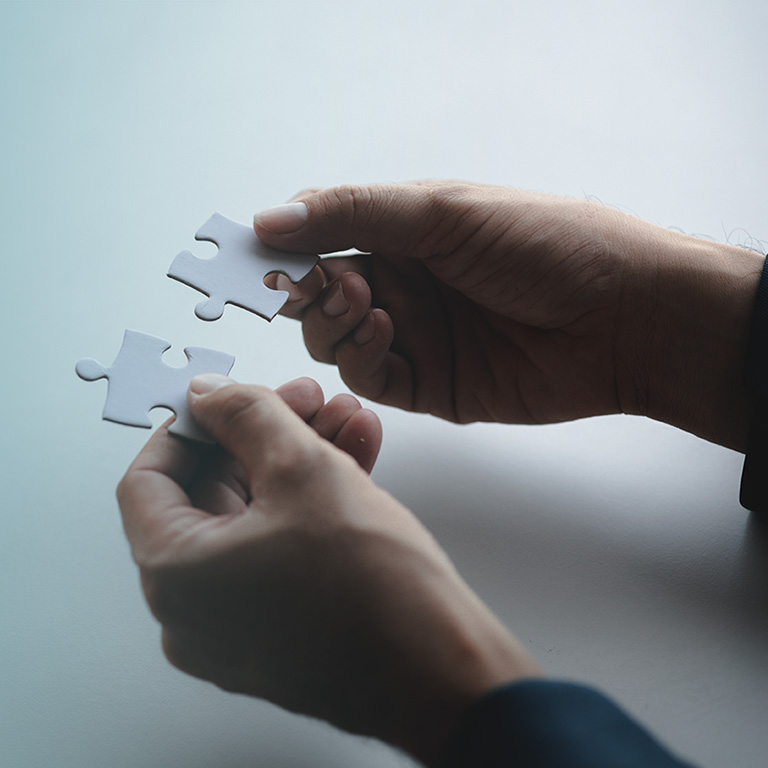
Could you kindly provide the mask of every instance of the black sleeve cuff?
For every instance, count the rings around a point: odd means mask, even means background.
[[[529,680],[494,689],[475,703],[457,729],[442,768],[692,768],[678,760],[615,704],[594,689],[580,685],[553,681]]]

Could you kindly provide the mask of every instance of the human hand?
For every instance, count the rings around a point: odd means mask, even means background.
[[[750,411],[743,383],[744,354],[753,303],[763,259],[759,254],[669,231],[595,203],[492,186],[446,182],[399,185],[346,186],[304,193],[292,204],[256,214],[254,225],[259,238],[279,249],[328,253],[353,247],[373,255],[326,259],[294,291],[283,313],[302,318],[306,344],[313,358],[336,365],[349,388],[366,398],[460,422],[483,421],[543,423],[618,412],[647,415],[733,448],[744,449]]]
[[[181,440],[161,428],[149,441],[119,484],[118,495],[125,527],[149,606],[162,625],[163,651],[176,667],[228,690],[264,698],[292,711],[318,717],[349,731],[374,736],[402,748],[431,766],[440,759],[447,738],[465,708],[485,691],[510,680],[538,675],[535,663],[460,578],[442,550],[413,515],[372,482],[364,470],[373,466],[380,440],[380,422],[350,396],[338,396],[325,405],[318,385],[304,378],[276,391],[234,384],[223,377],[199,377],[193,381],[189,405],[194,416],[221,445],[211,448]],[[205,383],[225,386],[205,391]]]

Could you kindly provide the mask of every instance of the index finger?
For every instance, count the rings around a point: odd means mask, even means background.
[[[360,274],[367,280],[370,272],[368,267],[370,258],[368,255],[347,255],[343,256],[329,256],[321,259],[310,274],[296,284],[292,283],[289,278],[279,273],[271,274],[264,280],[267,287],[288,292],[288,299],[280,311],[281,315],[295,319],[300,319],[305,309],[316,300],[329,284],[343,274],[353,272]]]

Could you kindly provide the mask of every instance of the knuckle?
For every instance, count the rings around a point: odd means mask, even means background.
[[[140,576],[142,589],[146,601],[153,615],[161,625],[184,623],[189,614],[188,584],[186,587],[184,576],[176,572],[158,558],[152,558],[146,557],[140,565]]]
[[[335,364],[335,358],[333,354],[326,349],[307,344],[307,347],[311,357],[314,361],[331,365]]]
[[[270,451],[265,455],[259,476],[253,480],[251,489],[253,497],[265,504],[286,511],[290,509],[306,508],[305,500],[327,491],[326,483],[329,467],[328,460],[329,446],[314,433],[308,434],[308,439],[301,441],[282,439],[279,435],[274,439]]]
[[[382,402],[383,400],[386,388],[386,376],[379,370],[365,374],[357,370],[347,370],[340,366],[340,372],[342,379],[349,388],[359,396],[377,402]]]
[[[116,487],[115,494],[120,508],[124,507],[131,491],[132,483],[131,470],[128,470],[118,483]]]
[[[218,411],[217,415],[223,429],[228,429],[240,427],[244,424],[260,417],[263,412],[266,403],[277,396],[268,388],[256,385],[244,385],[238,384],[226,387],[214,394],[219,396],[216,403]]]
[[[305,317],[302,330],[305,345],[312,359],[318,362],[329,364],[336,364],[336,354],[333,341],[328,338],[328,333],[327,322],[318,317],[316,313]]]
[[[436,253],[452,252],[486,227],[498,209],[498,201],[493,198],[495,193],[479,186],[456,182],[442,182],[426,189],[428,218],[432,223],[427,236],[432,241]]]
[[[435,213],[442,214],[451,213],[458,209],[463,209],[469,201],[477,199],[477,188],[470,184],[452,181],[439,181],[431,184],[423,188],[431,210]]]
[[[317,476],[317,467],[320,462],[320,452],[316,440],[298,441],[285,441],[276,436],[272,450],[265,456],[264,465],[264,476],[272,489],[279,492],[284,491],[291,491],[303,486],[312,478]]]
[[[152,566],[143,565],[141,569],[141,584],[145,599],[154,617],[162,624],[166,623],[174,618],[177,612],[175,608],[175,601],[157,574]]]
[[[375,210],[375,195],[370,187],[359,185],[345,184],[330,190],[332,204],[342,211],[352,229],[363,227],[370,222]]]

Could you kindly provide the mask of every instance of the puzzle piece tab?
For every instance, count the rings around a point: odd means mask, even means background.
[[[188,412],[186,395],[189,383],[194,376],[204,373],[228,374],[236,360],[233,356],[213,350],[197,347],[187,347],[184,351],[189,363],[181,368],[169,366],[160,358],[171,347],[170,343],[157,337],[131,330],[126,330],[121,348],[111,367],[106,367],[92,359],[83,359],[77,363],[76,372],[83,380],[92,381],[108,378],[108,391],[102,417],[107,420],[137,427],[152,428],[149,412],[154,407],[165,407],[173,410],[177,417],[168,430],[172,433],[200,441],[211,442],[209,438]]]
[[[208,259],[197,258],[190,250],[183,251],[176,256],[169,269],[168,276],[208,295],[208,299],[197,304],[195,314],[201,319],[209,321],[219,319],[227,303],[239,306],[271,321],[287,300],[288,292],[269,289],[263,284],[264,276],[279,271],[296,283],[308,274],[318,261],[318,256],[283,252],[265,245],[257,236],[252,227],[235,222],[215,212],[194,236],[196,240],[214,242],[219,248],[217,255]]]

